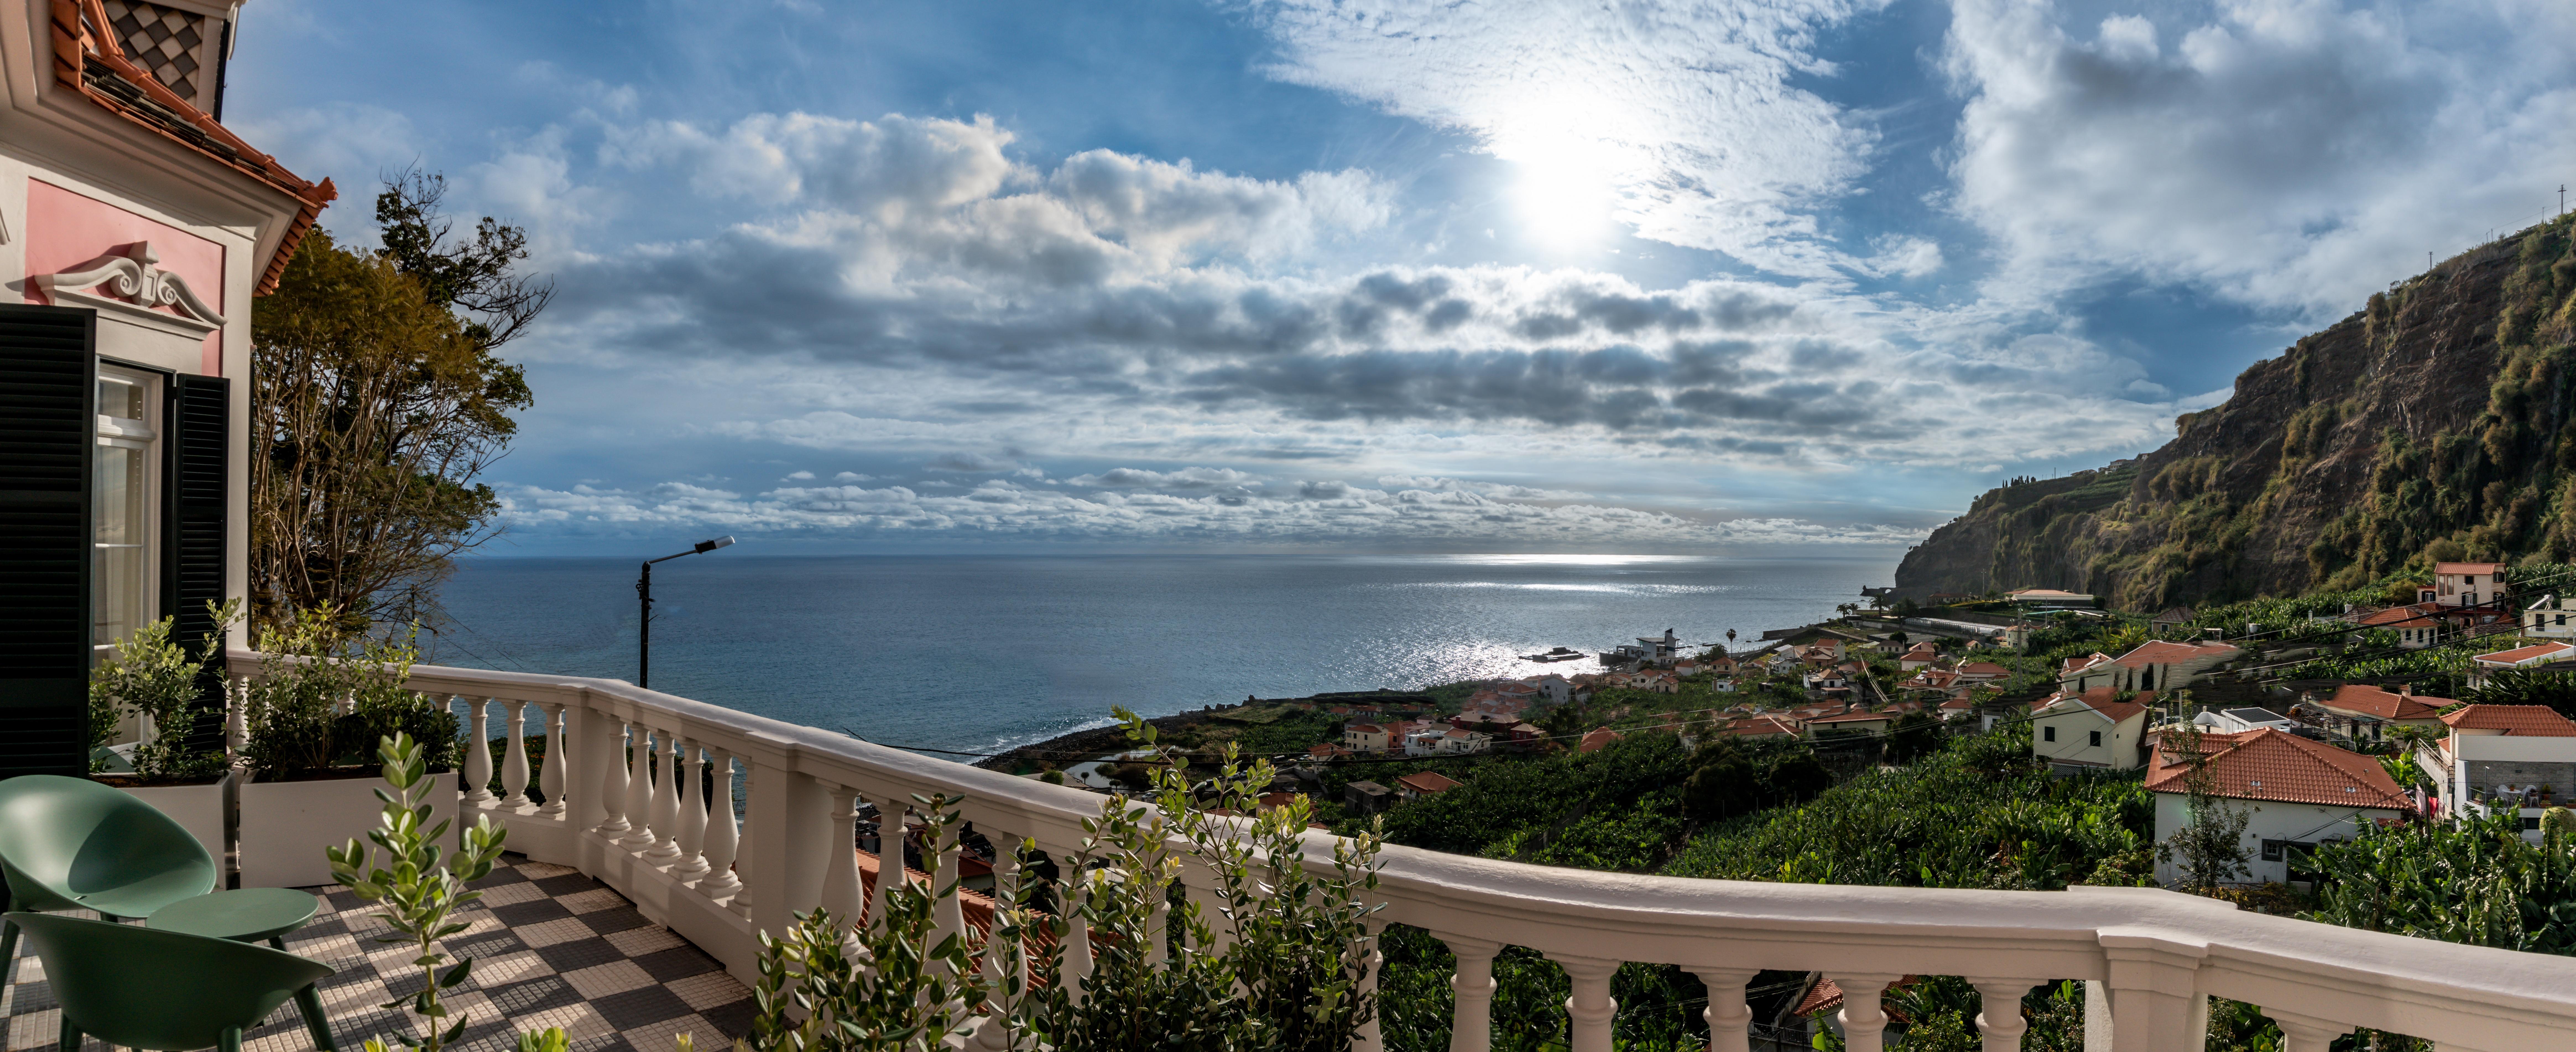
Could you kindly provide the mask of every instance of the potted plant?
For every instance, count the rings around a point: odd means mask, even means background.
[[[391,639],[347,634],[334,609],[302,611],[290,625],[264,628],[260,636],[261,674],[245,688],[246,736],[241,752],[252,777],[240,787],[238,837],[242,883],[246,887],[307,887],[333,882],[324,851],[373,825],[380,808],[372,780],[380,768],[367,762],[378,742],[402,734],[420,743],[430,772],[453,772],[459,755],[456,717],[442,705],[403,688],[417,654],[414,629]],[[459,809],[451,778],[442,778],[424,801],[438,818],[452,820]]]
[[[218,707],[200,706],[208,664],[220,653],[219,633],[233,618],[238,604],[208,605],[219,629],[201,640],[196,658],[172,639],[176,619],[166,617],[115,643],[108,659],[93,669],[88,683],[93,776],[148,802],[190,831],[216,858],[225,854],[224,782],[230,775],[229,759],[220,746],[223,711]],[[137,729],[134,741],[118,742],[129,725]]]

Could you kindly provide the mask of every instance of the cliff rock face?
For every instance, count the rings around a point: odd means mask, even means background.
[[[2061,479],[2026,481],[1990,491],[1906,556],[1895,577],[1899,596],[2051,586],[2092,593],[2128,609],[2361,586],[2423,556],[2567,559],[2576,548],[2576,429],[2566,428],[2576,371],[2576,254],[2568,217],[2458,256],[2371,299],[2367,308],[2243,372],[2228,403],[2177,419],[2177,438],[2155,452]]]

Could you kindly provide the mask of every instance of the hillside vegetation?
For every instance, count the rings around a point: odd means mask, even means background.
[[[2126,610],[2355,587],[2439,558],[2567,560],[2576,553],[2576,432],[2568,429],[2576,338],[2576,217],[2571,215],[2456,257],[2370,298],[2365,308],[2243,372],[2228,403],[2176,419],[2177,438],[2153,453],[2060,479],[2024,480],[1989,492],[1906,557],[1895,577],[1901,595],[2049,586],[2091,592]]]

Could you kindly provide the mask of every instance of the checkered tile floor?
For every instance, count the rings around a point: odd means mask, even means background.
[[[574,1052],[672,1052],[676,1035],[690,1033],[697,1049],[719,1052],[748,1031],[754,1008],[748,990],[699,949],[644,918],[627,899],[575,870],[510,856],[476,887],[486,894],[456,918],[472,927],[445,942],[447,953],[476,959],[470,981],[444,998],[451,1013],[463,1011],[471,1021],[457,1052],[511,1052],[518,1031],[562,1026]],[[403,946],[372,941],[386,930],[347,889],[310,889],[324,897],[320,913],[309,926],[285,937],[287,949],[337,969],[318,989],[341,1052],[356,1052],[367,1037],[410,1032],[407,1013],[376,1006],[417,991],[422,981]],[[5,1052],[53,1048],[59,1036],[59,1012],[37,958],[21,956],[13,985],[0,993],[7,1018]],[[245,1052],[311,1052],[314,1046],[291,1001],[245,1038]],[[108,1046],[90,1037],[83,1052],[108,1052]]]

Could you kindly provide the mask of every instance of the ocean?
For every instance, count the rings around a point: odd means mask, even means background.
[[[666,692],[901,746],[989,752],[1108,722],[1112,704],[1155,716],[1226,701],[1384,687],[1404,689],[1480,677],[1599,669],[1591,660],[1544,666],[1516,658],[1560,645],[1589,653],[1674,628],[1685,641],[1709,643],[1736,629],[1741,650],[1768,629],[1811,623],[1892,577],[1894,560],[1521,555],[758,556],[743,546],[657,565],[651,685]],[[505,557],[464,560],[441,596],[454,625],[426,645],[432,663],[634,680],[636,667],[635,559]]]

